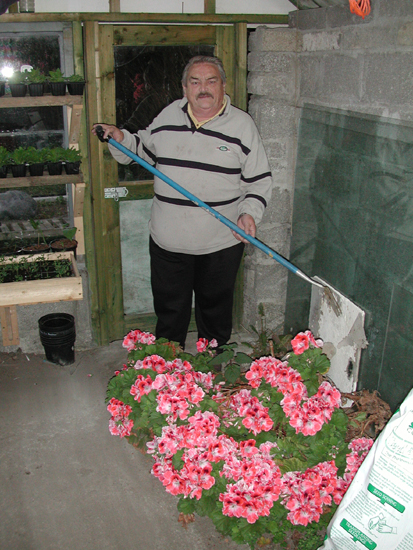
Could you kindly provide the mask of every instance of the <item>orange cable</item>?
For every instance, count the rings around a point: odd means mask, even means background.
[[[364,20],[364,17],[370,13],[371,9],[370,4],[370,0],[349,0],[350,6],[350,11],[355,14],[361,16]]]

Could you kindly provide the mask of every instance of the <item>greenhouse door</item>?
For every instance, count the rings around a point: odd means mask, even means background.
[[[211,26],[166,25],[121,25],[87,22],[85,26],[87,79],[89,83],[88,108],[90,126],[97,121],[124,126],[133,132],[147,126],[163,107],[182,96],[181,78],[183,69],[189,59],[195,55],[217,55],[224,61],[228,80],[226,88],[234,103],[245,109],[246,79],[246,25]],[[132,328],[153,331],[156,323],[149,278],[148,224],[153,192],[153,179],[151,174],[138,166],[128,167],[118,165],[112,158],[105,144],[100,143],[96,138],[91,138],[91,189],[93,209],[95,263],[97,296],[92,297],[92,307],[95,330],[101,345],[121,338]],[[238,297],[236,303],[239,310],[241,301]],[[244,40],[240,40],[240,34],[245,34]],[[234,47],[242,41],[242,47]]]

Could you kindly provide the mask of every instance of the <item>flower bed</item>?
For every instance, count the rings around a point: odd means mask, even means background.
[[[110,432],[138,444],[146,443],[146,450],[154,459],[152,471],[168,492],[179,497],[178,510],[183,514],[209,515],[217,530],[239,543],[248,543],[252,549],[261,537],[269,534],[274,542],[283,542],[287,532],[295,531],[299,548],[317,548],[321,543],[320,532],[328,523],[372,444],[372,439],[358,438],[346,443],[348,418],[341,407],[341,394],[323,376],[329,369],[328,358],[310,332],[301,333],[291,342],[293,351],[281,360],[274,357],[263,357],[254,361],[244,354],[236,354],[233,346],[225,346],[224,354],[216,355],[212,345],[199,340],[197,356],[185,353],[175,344],[137,330],[127,334],[123,344],[129,351],[127,364],[109,382],[107,394]],[[217,363],[228,363],[223,374],[213,371]],[[246,374],[241,374],[240,363],[251,362]]]

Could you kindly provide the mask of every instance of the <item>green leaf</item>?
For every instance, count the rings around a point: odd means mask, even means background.
[[[290,471],[304,471],[308,468],[308,463],[298,458],[290,458],[288,459],[282,459],[281,461],[277,461],[277,464],[280,468],[282,475]]]
[[[217,384],[224,381],[224,377],[222,373],[220,373],[216,375],[214,379],[214,383]]]
[[[354,420],[361,422],[365,420],[367,416],[367,412],[359,412],[356,417],[354,417],[352,421],[351,420],[350,425],[355,426],[357,426],[357,422],[354,422]]]
[[[125,402],[125,399],[128,399],[128,397],[131,397],[130,392],[130,388],[124,388],[121,394],[122,396],[122,401]]]
[[[288,512],[280,502],[281,501],[276,501],[270,511],[270,520],[267,525],[271,528],[271,532],[276,532],[282,525],[282,520],[285,519]]]
[[[150,435],[142,430],[133,430],[131,434],[127,439],[130,444],[144,452],[147,450],[146,443],[152,439]]]
[[[174,455],[172,459],[172,463],[174,467],[176,470],[180,470],[184,464],[182,458],[184,451],[185,450],[180,450]]]
[[[194,500],[187,498],[183,498],[182,496],[179,501],[177,507],[179,512],[180,512],[186,515],[194,513],[195,509],[195,504]]]
[[[216,356],[215,356],[208,361],[207,363],[209,367],[217,366],[222,364],[223,363],[222,356],[224,354],[220,354]]]
[[[203,495],[196,505],[196,511],[199,515],[204,516],[211,514],[215,510],[217,502],[217,498],[215,494],[210,495],[206,495],[207,491],[203,491]]]
[[[234,359],[238,364],[251,364],[253,361],[253,359],[248,355],[242,352],[238,352],[240,353],[237,353]]]
[[[199,406],[202,412],[204,412],[208,410],[212,410],[214,411],[218,410],[219,406],[219,404],[214,400],[207,396],[205,396],[203,400],[199,403]]]
[[[241,370],[239,366],[234,364],[229,364],[225,369],[224,374],[224,378],[231,384],[235,383],[236,381],[239,377],[241,373]]]
[[[212,365],[212,366],[221,364],[222,363],[226,363],[230,361],[233,358],[234,354],[232,350],[227,350],[215,356],[208,361],[208,365]]]
[[[345,412],[341,409],[336,409],[334,412],[330,421],[330,423],[338,428],[340,428],[344,430],[347,428],[348,422],[348,417]]]
[[[142,399],[146,397],[150,402],[154,403],[156,400],[156,392],[154,391],[149,392],[151,393],[144,395],[146,396],[142,396]]]
[[[222,514],[222,509],[217,508],[211,513],[210,517],[218,531],[224,534],[229,534],[231,527],[231,523],[230,518]]]
[[[148,419],[147,415],[141,414],[143,415],[138,416],[134,423],[134,426],[138,428],[145,428],[148,424]]]
[[[205,400],[208,404],[208,410],[215,412],[217,412],[218,411],[220,406],[218,402],[212,399],[208,398],[204,398],[204,402]]]

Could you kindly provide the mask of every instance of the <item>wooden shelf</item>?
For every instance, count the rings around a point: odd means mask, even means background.
[[[73,252],[60,252],[58,253],[51,253],[28,255],[22,255],[4,261],[2,265],[9,264],[18,263],[24,260],[31,262],[39,261],[39,257],[47,261],[60,260],[66,259],[72,262],[73,276],[68,277],[7,283],[0,283],[0,307],[16,305],[26,305],[64,301],[81,300],[83,297],[82,280],[77,267]]]
[[[73,184],[82,183],[84,180],[83,173],[70,175],[64,174],[55,176],[46,174],[41,176],[14,177],[10,174],[5,178],[0,178],[0,188],[21,187],[27,187],[48,185],[67,184]]]
[[[0,178],[0,188],[33,187],[46,185],[69,184],[83,183],[83,174],[53,176],[47,175],[31,177],[14,177],[9,174],[7,178]]]
[[[31,107],[36,106],[40,107],[53,106],[62,106],[83,105],[83,95],[78,96],[67,94],[64,96],[54,96],[50,94],[45,94],[44,96],[34,97],[27,95],[24,97],[14,97],[10,95],[7,95],[0,97],[0,108],[12,108]]]
[[[46,260],[50,260],[69,259],[72,265],[73,275],[74,276],[41,280],[25,281],[6,283],[0,283],[0,319],[2,328],[3,346],[20,345],[16,305],[28,305],[66,301],[82,300],[83,296],[82,279],[79,273],[73,252],[63,252],[59,253],[49,253],[40,255]],[[30,262],[36,261],[39,255],[28,255],[30,256],[19,256],[5,261],[4,263],[17,263],[24,259]]]

